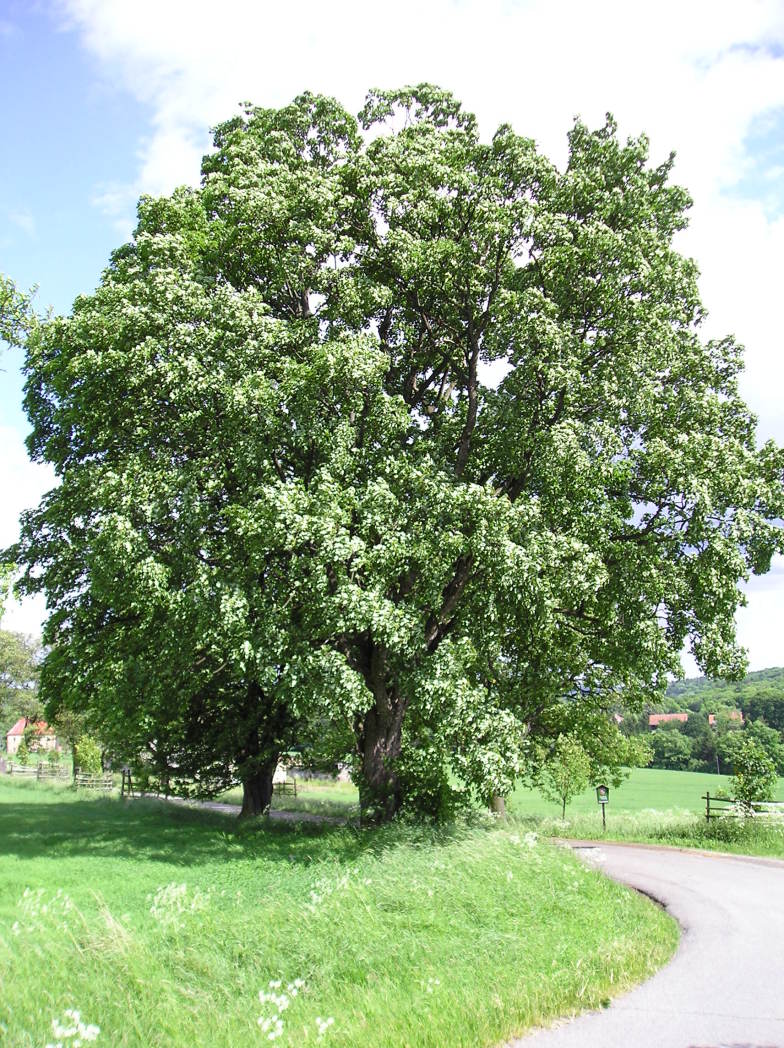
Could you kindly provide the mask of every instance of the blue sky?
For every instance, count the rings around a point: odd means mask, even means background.
[[[280,105],[305,88],[335,95],[357,110],[367,88],[430,80],[452,89],[477,114],[488,135],[504,119],[532,138],[557,161],[564,155],[567,130],[576,114],[596,125],[610,109],[625,133],[648,132],[656,161],[677,150],[675,176],[695,197],[691,223],[679,246],[698,261],[711,336],[733,331],[746,346],[745,395],[760,419],[760,435],[784,443],[784,357],[779,309],[784,238],[784,0],[662,0],[655,7],[614,0],[448,0],[380,2],[292,0],[284,6],[256,0],[42,0],[0,0],[0,96],[3,100],[3,154],[0,166],[0,270],[25,288],[38,284],[37,306],[67,312],[74,297],[95,287],[111,250],[129,236],[139,193],[162,193],[197,179],[200,155],[209,147],[208,127],[231,114],[240,100]],[[18,357],[5,353],[0,363],[0,478],[0,545],[14,541],[19,510],[35,502],[52,481],[48,469],[26,462]],[[783,663],[778,624],[784,617],[784,566],[777,560],[774,572],[748,586],[749,606],[740,615],[739,632],[754,668]],[[3,625],[32,632],[39,627],[44,608],[30,602],[10,609]]]

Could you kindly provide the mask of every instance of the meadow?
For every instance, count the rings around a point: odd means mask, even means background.
[[[740,819],[732,818],[705,820],[705,791],[714,796],[721,790],[729,793],[729,776],[693,772],[652,769],[632,769],[629,777],[618,789],[611,788],[606,813],[606,831],[602,827],[601,811],[594,789],[587,789],[567,806],[566,819],[562,820],[560,805],[549,803],[536,791],[519,787],[506,804],[511,817],[523,827],[546,836],[627,841],[706,849],[742,854],[784,857],[784,819]],[[784,779],[780,779],[774,799],[784,800]]]
[[[490,1046],[553,1016],[600,1004],[661,966],[675,948],[678,929],[661,909],[580,864],[571,854],[509,824],[482,815],[441,829],[400,825],[362,833],[349,826],[279,824],[264,819],[243,827],[224,815],[151,801],[93,797],[62,787],[3,779],[0,786],[0,1040],[8,1048],[92,1042],[118,1048],[260,1045],[410,1046]]]
[[[656,769],[632,769],[629,777],[619,788],[611,788],[606,830],[602,829],[601,811],[593,788],[584,791],[569,804],[565,821],[561,819],[560,805],[546,801],[538,791],[519,786],[506,803],[510,820],[525,829],[550,837],[598,838],[699,848],[755,855],[784,856],[784,821],[723,819],[706,822],[704,796],[707,790],[713,797],[720,791],[729,792],[729,776]],[[299,784],[297,798],[288,795],[276,796],[273,807],[286,810],[310,811],[337,817],[354,818],[358,811],[357,790],[349,783],[311,781]],[[780,779],[776,800],[784,800],[784,779]],[[228,798],[239,804],[240,796],[238,791]]]

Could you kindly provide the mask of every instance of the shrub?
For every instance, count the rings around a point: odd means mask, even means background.
[[[777,782],[777,776],[774,762],[755,739],[744,734],[734,747],[733,758],[734,774],[730,781],[730,785],[733,798],[749,811],[752,809],[752,802],[772,799]]]
[[[100,774],[102,770],[101,750],[97,742],[90,735],[83,735],[79,740],[75,750],[76,759],[75,764],[82,772],[91,775]]]

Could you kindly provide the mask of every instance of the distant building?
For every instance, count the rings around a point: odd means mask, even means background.
[[[656,727],[660,724],[674,721],[684,723],[688,720],[689,714],[684,712],[682,713],[673,713],[653,714],[649,715],[649,727]]]
[[[728,719],[742,723],[743,723],[743,715],[741,711],[737,710],[731,710],[729,711],[725,711],[728,715]],[[710,726],[715,726],[717,719],[716,715],[710,714],[708,718]]]
[[[685,712],[675,712],[677,713],[650,714],[648,720],[649,728],[655,728],[663,723],[676,721],[675,722],[685,723],[689,718],[689,714]],[[727,711],[729,719],[743,723],[743,716],[741,711],[737,710]],[[708,718],[708,722],[711,727],[716,725],[717,717],[713,714],[709,714]]]
[[[9,755],[16,754],[26,731],[31,725],[34,729],[35,735],[34,749],[47,751],[55,750],[61,748],[58,744],[56,735],[45,721],[31,722],[27,717],[18,719],[6,735],[6,748]]]

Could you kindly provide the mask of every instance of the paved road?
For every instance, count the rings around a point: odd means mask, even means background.
[[[660,900],[683,927],[681,944],[673,960],[647,983],[619,998],[606,1010],[589,1013],[551,1029],[541,1030],[514,1042],[512,1048],[784,1048],[784,861],[720,856],[697,852],[609,844],[593,845],[574,845],[579,854],[614,878]]]

